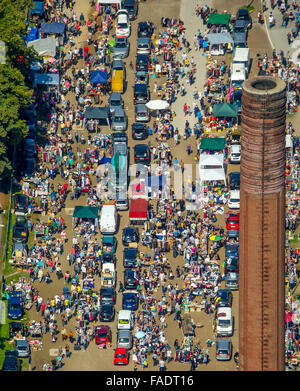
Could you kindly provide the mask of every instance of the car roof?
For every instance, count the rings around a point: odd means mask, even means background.
[[[118,317],[129,318],[132,312],[131,310],[120,310],[118,316]]]
[[[28,346],[28,341],[24,338],[22,339],[16,339],[14,340],[17,345],[22,346]]]
[[[239,19],[237,21],[236,19],[235,26],[236,27],[244,27],[246,23],[245,20]]]
[[[238,178],[239,177],[240,179],[240,172],[231,172],[229,175],[233,178]]]
[[[150,58],[148,54],[143,53],[139,53],[138,55],[137,53],[137,60],[142,59],[147,59],[148,60]]]
[[[150,38],[148,37],[138,37],[138,42],[137,40],[138,45],[140,43],[150,43]]]
[[[121,94],[117,93],[111,93],[109,99],[116,100],[122,100]]]
[[[135,150],[145,150],[145,149],[149,150],[149,149],[148,145],[144,144],[136,144],[134,147]]]
[[[123,108],[119,106],[117,106],[114,112],[113,117],[116,116],[125,116],[125,112]]]
[[[110,331],[110,327],[105,325],[98,325],[100,326],[96,326],[96,330],[99,331]]]
[[[232,144],[231,147],[232,150],[235,151],[240,151],[241,149],[241,145],[239,144]]]
[[[146,129],[146,125],[143,123],[133,123],[132,126],[132,128],[137,129]]]
[[[232,314],[232,310],[231,307],[218,307],[217,312],[218,316],[221,316],[222,313],[226,314],[224,315],[227,316]]]
[[[249,15],[249,12],[247,8],[240,8],[237,13],[239,15]]]
[[[228,348],[231,343],[232,345],[232,341],[229,339],[218,339],[217,338],[216,343],[220,349],[224,348]]]
[[[230,197],[240,197],[240,190],[230,190]]]
[[[130,330],[122,329],[120,330],[118,330],[118,334],[119,336],[123,335],[127,335],[125,336],[130,335],[131,337],[131,332]]]

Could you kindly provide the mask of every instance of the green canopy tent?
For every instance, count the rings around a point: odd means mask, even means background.
[[[204,150],[215,151],[220,151],[224,150],[225,146],[225,138],[216,137],[212,138],[208,137],[203,137],[201,140],[200,149]]]
[[[226,14],[210,13],[209,17],[207,21],[207,27],[211,27],[213,25],[219,25],[227,26],[227,29],[231,18],[231,14]]]
[[[95,224],[98,228],[98,225],[99,207],[83,206],[75,206],[72,218],[72,226],[76,218],[90,219],[94,219],[95,220]]]
[[[238,115],[238,109],[237,105],[225,103],[215,104],[214,103],[213,108],[212,115],[216,117],[237,117]]]

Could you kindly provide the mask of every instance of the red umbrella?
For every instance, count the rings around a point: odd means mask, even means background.
[[[84,52],[88,53],[89,51],[89,47],[87,46],[84,47]]]

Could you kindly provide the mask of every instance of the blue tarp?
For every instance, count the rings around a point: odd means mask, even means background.
[[[30,28],[27,38],[27,42],[33,41],[39,39],[39,31],[37,27],[30,27]]]
[[[37,73],[33,76],[35,76],[34,81],[34,87],[37,85],[52,85],[59,86],[59,74],[57,73]]]
[[[96,71],[92,71],[90,75],[90,83],[95,84],[102,83],[106,83],[107,81],[107,72],[98,70]]]
[[[63,34],[65,30],[65,23],[61,23],[55,22],[47,23],[43,22],[41,26],[41,32],[47,34]]]
[[[111,158],[105,156],[99,161],[99,165],[100,164],[110,163],[111,162]]]
[[[31,10],[30,9],[30,14],[35,14],[37,15],[44,14],[45,10],[44,6],[44,2],[42,1],[35,1],[33,2],[34,4]]]

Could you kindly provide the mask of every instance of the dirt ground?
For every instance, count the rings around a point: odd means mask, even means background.
[[[131,125],[134,121],[133,89],[134,77],[134,72],[130,71],[129,64],[130,60],[134,61],[136,50],[136,31],[138,22],[150,19],[159,29],[161,16],[178,17],[180,12],[180,0],[174,0],[149,0],[140,3],[138,18],[131,24],[132,30],[130,41],[130,56],[126,59],[128,88],[123,96],[129,124],[128,129],[129,147],[140,141],[133,141],[131,137]],[[79,351],[73,351],[73,347],[70,343],[72,353],[71,358],[63,360],[64,364],[60,371],[114,371],[133,370],[132,360],[127,367],[113,367],[113,348],[115,347],[116,321],[109,324],[113,332],[112,349],[100,350],[92,342],[85,353],[83,349]],[[44,347],[42,351],[32,352],[32,370],[40,372],[44,363],[49,363],[52,358],[49,354],[50,350],[62,346],[60,334],[57,343],[53,344],[50,337],[47,333],[44,338]],[[262,27],[255,22],[249,35],[248,42],[251,53],[266,52],[270,54],[271,49],[268,45],[267,37]],[[195,340],[200,340],[201,346],[206,347],[206,342],[208,338],[215,340],[213,333],[211,317],[202,312],[195,312],[191,314],[196,323],[201,323],[203,327],[197,328]],[[203,364],[198,367],[196,371],[236,371],[233,359],[229,362],[219,362],[215,360],[214,355],[215,351],[213,346],[210,350],[210,361],[207,365]],[[121,212],[120,227],[116,236],[118,240],[117,258],[118,286],[123,277],[121,234],[123,228],[128,225],[128,212]],[[55,275],[54,280],[50,285],[36,283],[42,296],[45,300],[61,292],[64,284],[63,280],[58,281]],[[63,214],[67,227],[67,233],[69,240],[65,247],[62,259],[62,266],[63,272],[69,269],[65,256],[70,252],[73,234],[71,226],[72,212],[65,210]],[[187,156],[186,151],[186,142],[182,141],[178,146],[174,147],[173,140],[169,141],[173,155],[184,159],[185,163],[194,163],[194,154]],[[167,320],[168,326],[166,330],[167,341],[173,346],[174,338],[182,339],[182,333],[172,317]],[[220,11],[226,8],[228,12],[234,13],[244,2],[240,0],[232,0],[229,5],[227,0],[215,0],[213,6]],[[233,312],[235,316],[235,329],[233,339],[234,351],[238,350],[238,293],[234,291]],[[86,17],[91,14],[88,0],[76,0],[75,12],[78,16],[82,11]],[[172,362],[166,366],[168,371],[189,370],[191,365]],[[67,207],[72,208],[76,205],[86,205],[85,198],[81,197],[78,201],[67,199]],[[170,252],[168,259],[175,269],[177,265],[183,266],[184,262],[182,258],[173,259]],[[39,316],[33,308],[28,314],[31,319],[39,320]],[[116,311],[121,308],[121,295],[117,293]],[[77,40],[83,42],[86,38],[86,29],[83,29],[82,35]],[[72,319],[66,328],[74,330],[75,323]],[[218,224],[224,225],[224,215],[218,218]],[[260,1],[256,0],[252,3],[256,9],[253,13],[257,13],[257,7]],[[149,370],[158,370],[152,366],[152,360],[149,360]],[[153,91],[153,80],[151,80],[151,97],[155,98]],[[256,62],[254,58],[252,72],[255,72]],[[220,253],[220,258],[224,260],[224,249]],[[160,287],[156,294],[158,298],[161,294]],[[69,94],[66,98],[72,101],[73,97]],[[196,143],[192,143],[192,148],[195,152]],[[140,251],[147,251],[143,247],[139,245]],[[104,97],[104,106],[108,97]],[[133,163],[133,157],[131,152],[131,163]],[[182,281],[174,280],[181,285]],[[154,141],[153,135],[149,140]],[[61,326],[60,319],[58,325]]]

